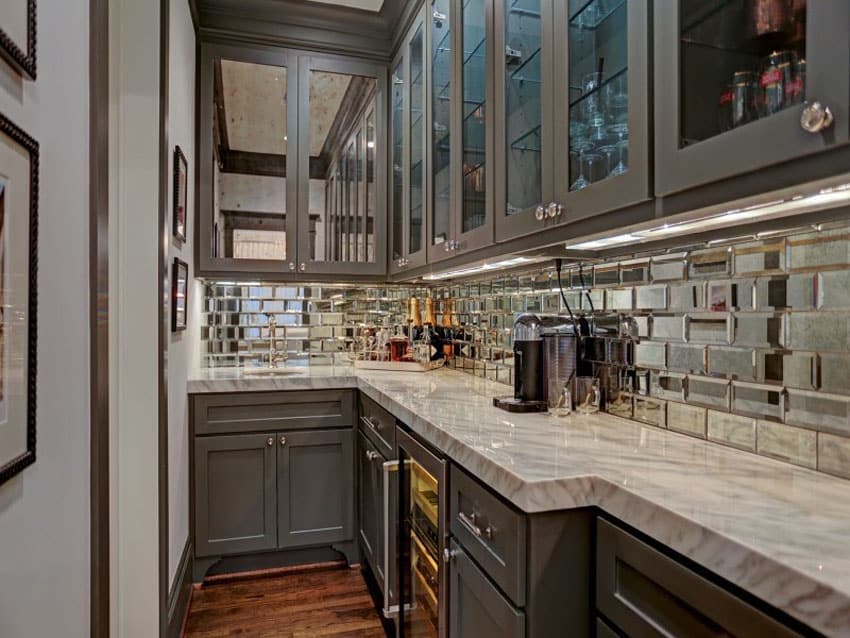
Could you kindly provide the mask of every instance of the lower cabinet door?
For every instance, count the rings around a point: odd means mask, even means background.
[[[200,557],[224,555],[274,549],[277,545],[276,511],[276,448],[274,435],[267,434],[195,437],[195,521],[196,555]]]
[[[449,638],[524,638],[526,622],[525,613],[513,607],[509,600],[503,596],[456,542],[452,541],[453,558],[450,565],[449,604]]]
[[[383,493],[381,483],[383,458],[362,432],[357,432],[358,446],[356,457],[356,463],[358,475],[358,538],[363,554],[375,575],[382,589],[384,588],[381,543],[383,539],[382,517]]]
[[[278,544],[280,548],[301,547],[354,540],[353,517],[355,499],[353,457],[354,433],[351,429],[290,432],[278,435]]]

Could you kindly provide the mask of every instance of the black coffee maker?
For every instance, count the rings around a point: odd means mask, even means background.
[[[517,316],[514,321],[512,331],[514,366],[514,396],[510,398],[494,397],[494,406],[512,412],[543,412],[548,410],[546,395],[544,356],[544,324],[536,314],[526,313]]]

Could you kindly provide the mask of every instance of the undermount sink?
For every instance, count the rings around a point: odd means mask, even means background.
[[[252,368],[244,368],[241,373],[245,376],[269,376],[273,377],[278,376],[288,376],[300,374],[304,371],[300,370],[280,368],[254,367]]]

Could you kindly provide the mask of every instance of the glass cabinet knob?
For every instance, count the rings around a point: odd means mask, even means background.
[[[817,101],[805,104],[800,119],[800,126],[807,132],[815,134],[824,131],[832,125],[834,119],[830,108]]]
[[[555,202],[551,202],[548,206],[546,211],[549,218],[554,218],[560,215],[561,211],[561,206]]]
[[[295,263],[293,262],[289,262],[288,267],[290,271],[294,271],[296,268]]]
[[[542,221],[544,220],[546,215],[546,211],[543,205],[538,205],[535,211],[535,217],[538,221]]]
[[[301,272],[306,271],[306,265],[303,261],[300,265],[300,270],[303,271]]]

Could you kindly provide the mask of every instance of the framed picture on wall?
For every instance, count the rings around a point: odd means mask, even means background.
[[[0,113],[0,485],[15,476],[36,460],[37,255],[39,160],[39,144]]]
[[[187,161],[180,147],[176,145],[174,153],[174,177],[173,232],[174,236],[181,242],[186,242],[187,200],[188,202],[188,166]]]
[[[3,0],[0,6],[0,56],[18,72],[34,80],[36,76],[36,0]]]
[[[172,280],[172,332],[186,331],[187,325],[188,291],[188,267],[186,263],[175,257],[173,265]]]

